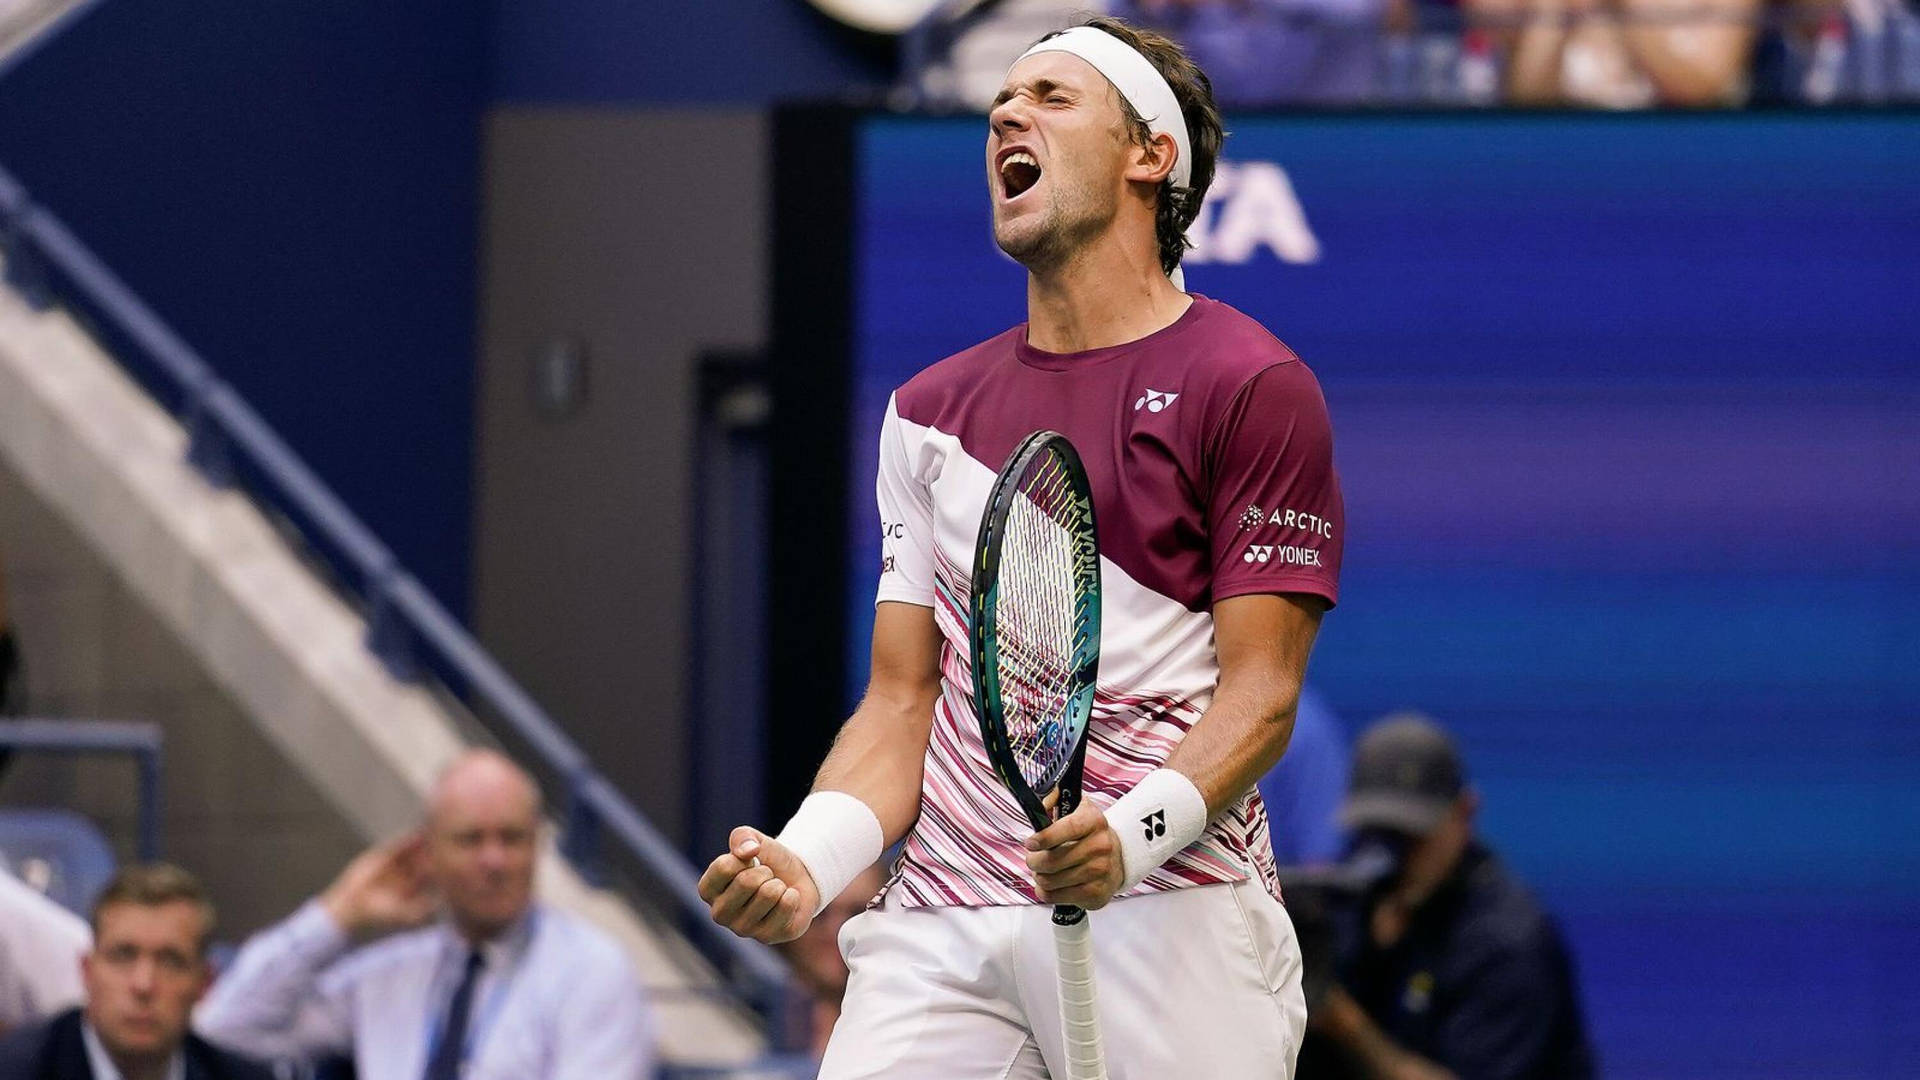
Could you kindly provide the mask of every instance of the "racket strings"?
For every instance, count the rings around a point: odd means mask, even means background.
[[[1079,732],[1067,723],[1075,676],[1075,633],[1079,616],[1076,594],[1075,529],[1079,509],[1064,466],[1048,455],[1023,478],[1006,518],[996,619],[1000,695],[1007,734],[1028,786],[1040,793],[1052,788],[1066,769]]]

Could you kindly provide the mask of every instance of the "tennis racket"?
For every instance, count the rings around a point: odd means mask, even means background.
[[[1077,452],[1062,434],[1039,430],[1021,441],[1000,471],[981,522],[972,581],[970,641],[975,704],[986,747],[997,774],[1022,807],[1036,832],[1073,811],[1080,798],[1087,731],[1097,678],[1101,603],[1099,559],[1090,484]],[[1087,912],[1077,906],[1059,905],[1053,914],[1068,1080],[1105,1080],[1106,1074],[1097,1019]],[[1058,790],[1051,813],[1045,796]]]

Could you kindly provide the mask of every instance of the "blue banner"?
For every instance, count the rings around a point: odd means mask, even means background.
[[[1920,761],[1920,215],[1920,117],[1852,114],[1677,116],[1444,115],[1232,118],[1222,173],[1195,233],[1187,286],[1251,313],[1308,360],[1329,396],[1350,522],[1342,605],[1327,620],[1310,674],[1354,731],[1388,709],[1420,707],[1457,731],[1484,803],[1481,827],[1566,924],[1606,1074],[1616,1077],[1894,1076],[1920,1059]],[[920,368],[1024,319],[1024,275],[990,243],[982,120],[871,119],[862,131],[859,204],[852,671],[863,682],[879,546],[872,492],[874,435],[889,391]]]

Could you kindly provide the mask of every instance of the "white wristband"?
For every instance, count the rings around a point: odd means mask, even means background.
[[[1124,877],[1119,893],[1133,888],[1173,855],[1201,837],[1209,820],[1204,797],[1190,779],[1173,769],[1161,768],[1151,772],[1106,810],[1105,817],[1120,839]]]
[[[840,791],[820,791],[809,795],[775,839],[795,854],[808,869],[819,892],[816,916],[883,854],[884,831],[874,812],[859,798]]]

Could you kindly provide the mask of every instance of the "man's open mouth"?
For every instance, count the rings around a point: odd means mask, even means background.
[[[1007,156],[1000,164],[1000,176],[1005,197],[1009,200],[1017,198],[1032,188],[1040,178],[1042,170],[1034,156],[1023,151],[1019,151]]]

